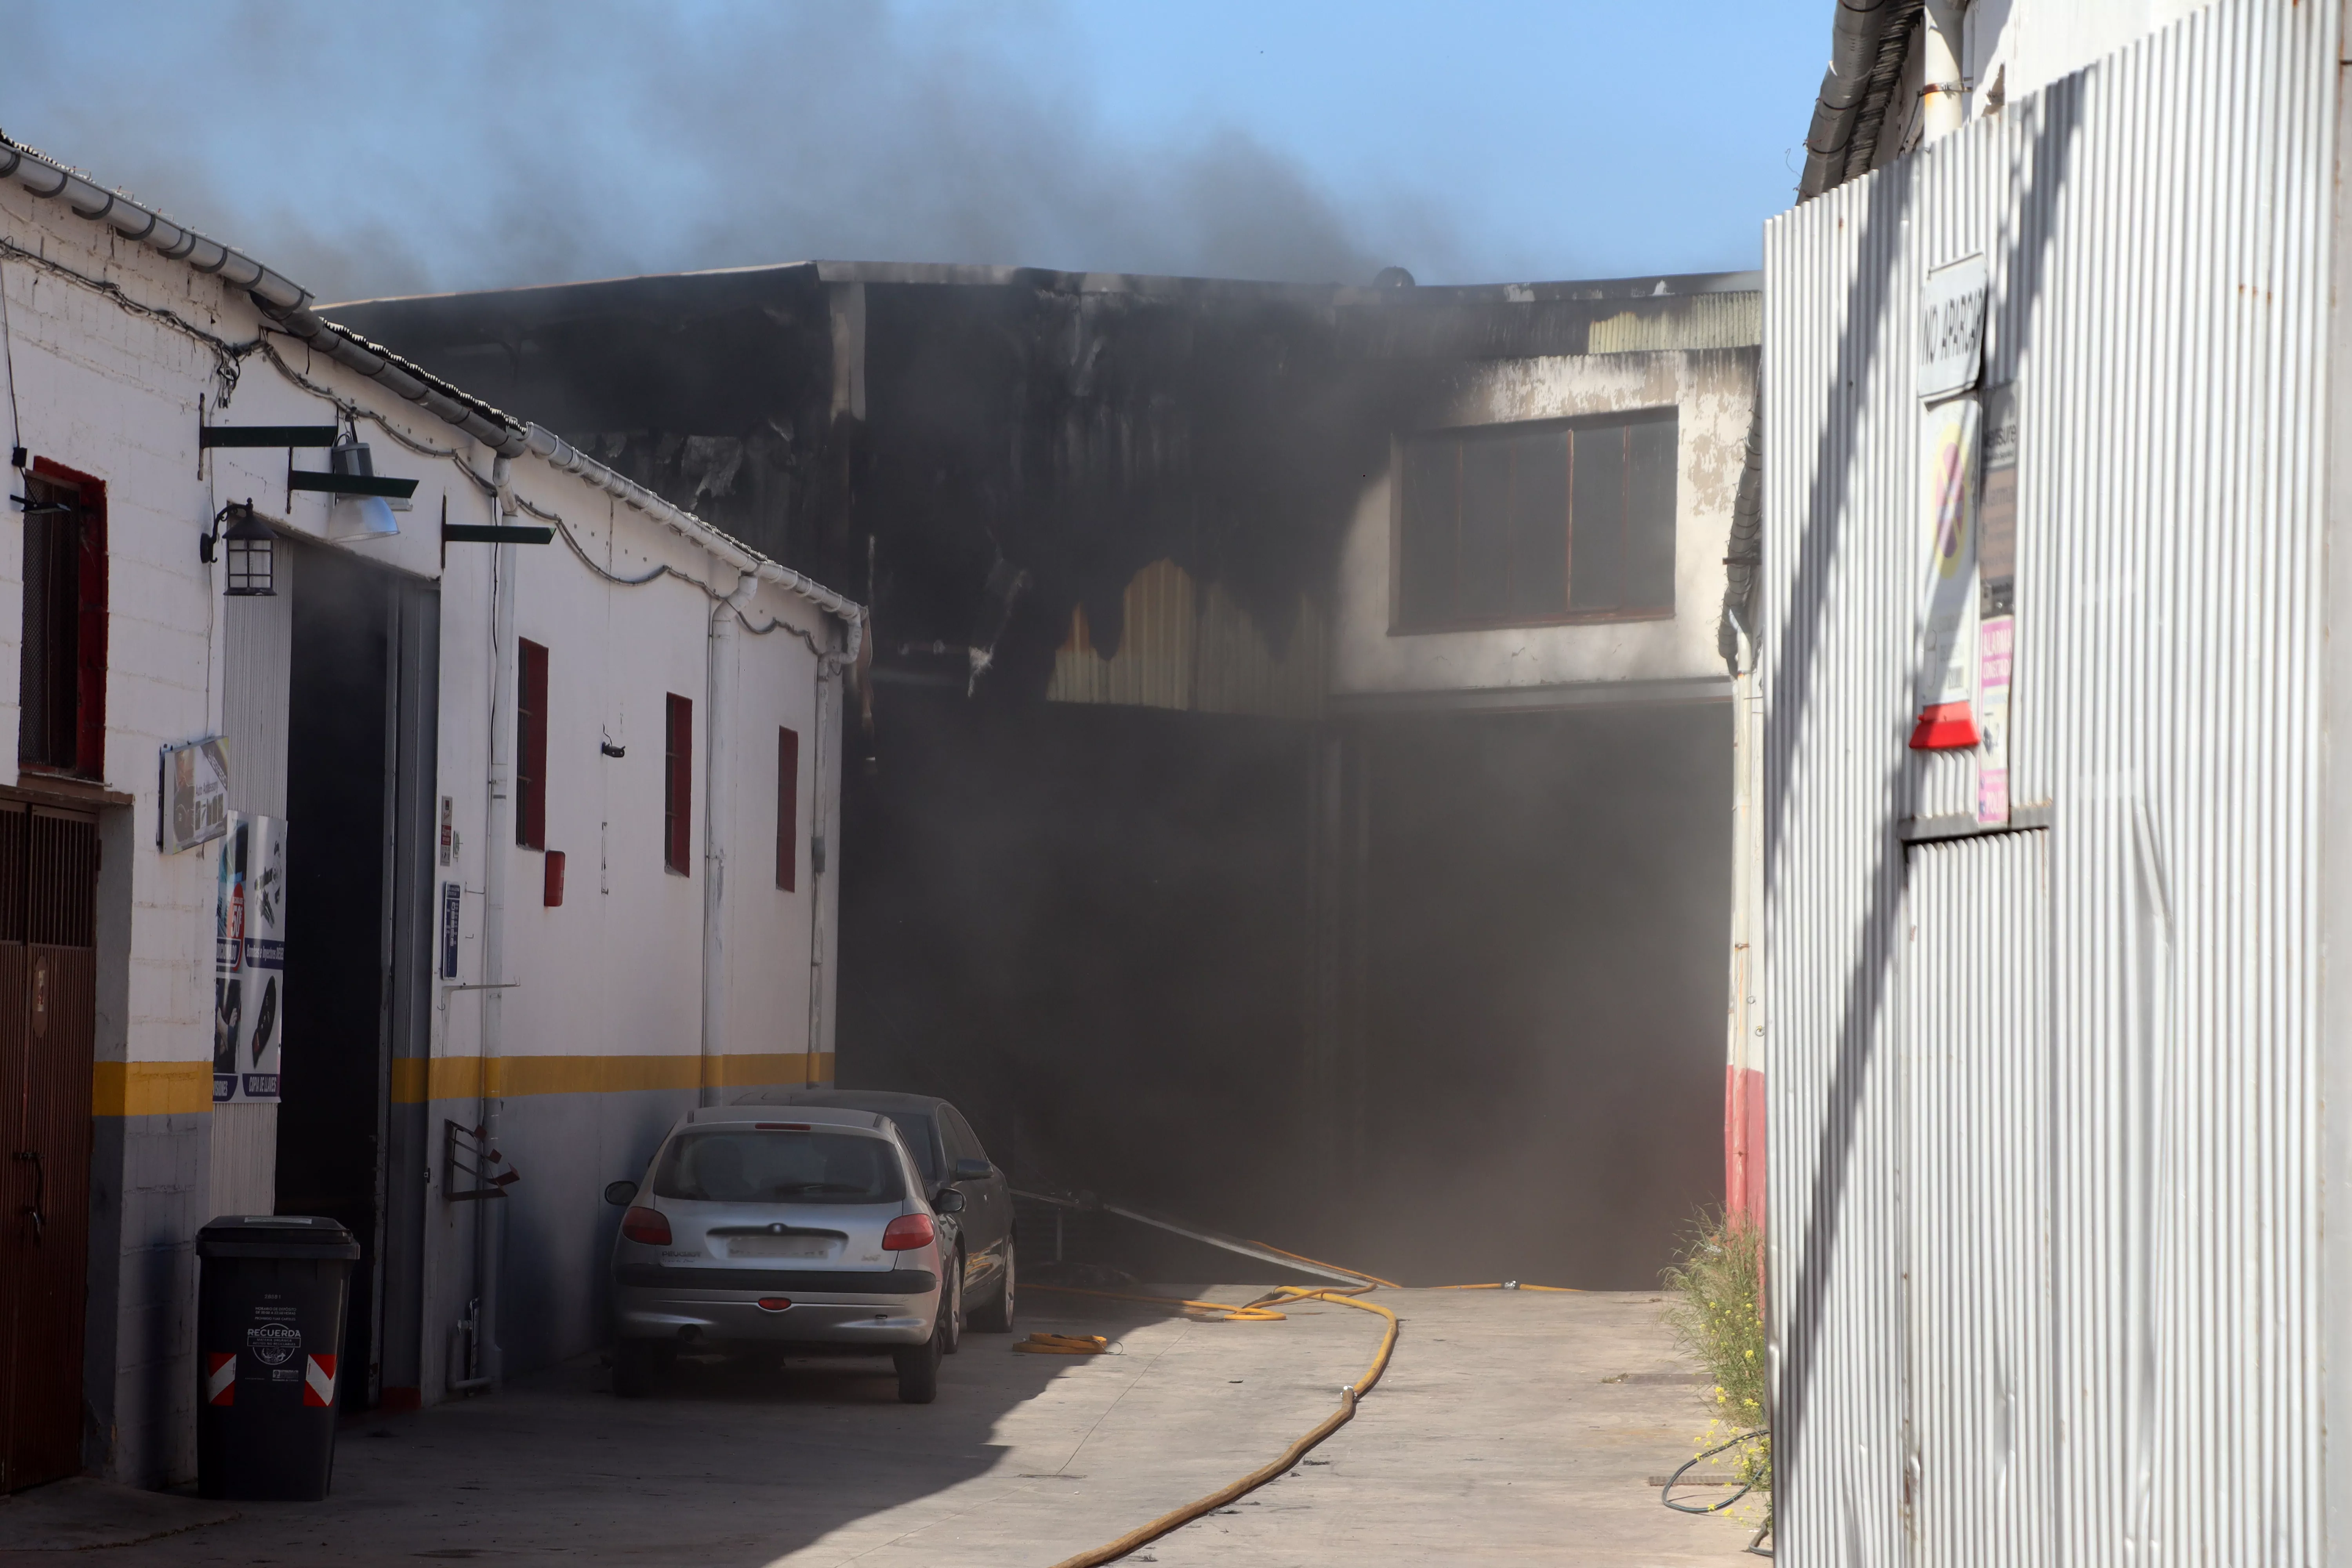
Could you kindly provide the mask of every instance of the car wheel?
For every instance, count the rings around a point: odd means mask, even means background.
[[[671,1369],[675,1359],[667,1346],[639,1340],[623,1340],[616,1344],[613,1363],[613,1391],[617,1397],[628,1399],[644,1398],[654,1393],[662,1377]]]
[[[934,1332],[923,1345],[898,1348],[894,1353],[899,1401],[911,1404],[929,1404],[937,1397],[939,1373],[943,1353],[943,1324],[935,1324]]]
[[[1013,1243],[1009,1237],[1005,1244],[998,1288],[984,1305],[970,1314],[970,1326],[979,1331],[999,1333],[1013,1331],[1017,1308],[1017,1282],[1016,1254]]]
[[[965,1321],[963,1296],[964,1260],[960,1253],[954,1260],[943,1293],[946,1297],[939,1333],[943,1340],[942,1349],[943,1354],[955,1354],[960,1349]]]

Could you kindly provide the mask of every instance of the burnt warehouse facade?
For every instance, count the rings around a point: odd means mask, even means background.
[[[496,402],[873,610],[870,658],[845,720],[843,843],[807,847],[842,876],[838,1073],[844,1084],[940,1092],[959,1101],[1021,1188],[1095,1193],[1411,1279],[1524,1278],[1591,1287],[1648,1287],[1694,1210],[1722,1198],[1726,934],[1730,909],[1732,688],[1717,640],[1727,549],[1754,400],[1759,299],[1749,275],[1460,288],[1302,287],[989,268],[820,263],[346,305],[334,317]]]

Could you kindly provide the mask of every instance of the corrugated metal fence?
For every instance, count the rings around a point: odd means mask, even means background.
[[[2326,326],[2337,26],[2334,5],[2228,0],[1771,224],[1766,239],[1765,942],[1780,1556],[1797,1563],[2316,1563],[2322,1553],[2316,1344],[2315,854]],[[2013,799],[2052,807],[2048,829],[1937,847],[1904,845],[1898,822],[1970,807],[1974,762],[1906,752],[1927,533],[1918,513],[1917,298],[1927,269],[1979,252],[1992,268],[1986,384],[2013,383],[2021,416]]]

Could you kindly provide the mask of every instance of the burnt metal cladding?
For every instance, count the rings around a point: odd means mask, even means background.
[[[878,664],[962,659],[971,647],[993,650],[993,684],[1036,697],[1080,605],[1097,649],[1118,651],[1125,589],[1139,569],[1163,558],[1228,593],[1277,644],[1293,633],[1302,593],[1323,583],[1364,486],[1387,466],[1390,437],[1435,417],[1480,361],[1713,343],[1727,335],[1721,297],[1756,287],[1747,274],[1481,288],[1353,289],[1060,273],[1036,269],[810,263],[331,307],[334,317],[549,426],[603,462],[842,593],[875,601]]]

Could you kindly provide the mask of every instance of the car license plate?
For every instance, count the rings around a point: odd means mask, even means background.
[[[760,1236],[730,1238],[728,1254],[730,1258],[751,1258],[820,1259],[832,1256],[834,1245],[830,1238],[816,1237],[783,1236]]]

